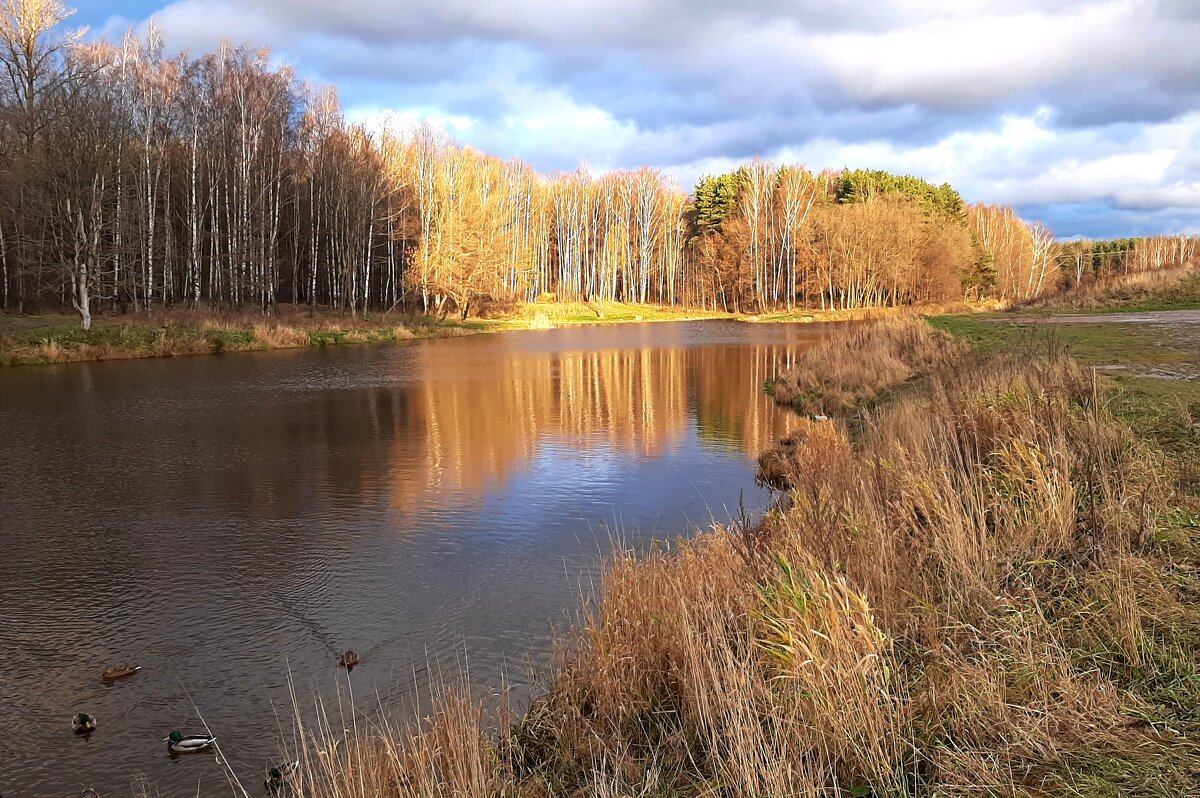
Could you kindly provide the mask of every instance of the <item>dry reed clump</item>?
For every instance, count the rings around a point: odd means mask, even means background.
[[[147,346],[144,351],[138,351],[105,341],[96,344],[80,343],[66,347],[54,340],[42,342],[33,347],[31,351],[18,358],[18,362],[45,363],[62,363],[129,359],[146,356],[161,357],[188,352],[190,344],[159,338]]]
[[[305,330],[290,325],[276,324],[255,324],[252,329],[253,340],[257,346],[269,349],[282,348],[293,348],[309,346],[311,341],[309,333]]]
[[[1118,744],[1107,731],[1119,726],[1119,709],[1140,703],[1097,676],[1077,672],[1079,634],[1100,638],[1136,662],[1142,615],[1155,603],[1137,601],[1134,581],[1145,591],[1160,579],[1140,553],[1167,496],[1159,458],[1097,408],[1093,383],[1065,358],[1045,363],[997,363],[940,378],[929,399],[908,399],[870,421],[853,465],[834,480],[817,467],[829,447],[797,447],[788,480],[793,486],[791,508],[768,524],[774,545],[798,546],[831,567],[841,565],[850,583],[874,600],[882,628],[896,638],[918,666],[909,688],[914,738],[939,742],[916,753],[943,790],[1008,789],[1025,773],[1054,764],[1062,750],[1085,751]],[[1088,580],[1104,587],[1105,610],[1074,611]]]
[[[560,651],[549,688],[520,722],[489,734],[478,703],[447,697],[419,733],[385,728],[338,750],[336,762],[308,784],[312,796],[658,796],[1010,795],[1065,790],[1064,763],[1090,757],[1140,757],[1164,744],[1131,721],[1147,713],[1147,700],[1110,668],[1095,667],[1097,649],[1134,666],[1145,656],[1150,626],[1178,609],[1145,545],[1168,496],[1160,458],[1104,412],[1093,380],[1068,359],[996,361],[936,375],[927,394],[909,395],[867,419],[853,441],[841,422],[803,424],[777,462],[791,487],[788,500],[757,526],[720,529],[638,558],[618,552],[604,574],[601,595]]]
[[[529,323],[529,330],[544,330],[553,329],[554,325],[549,316],[544,310],[539,309],[532,320]]]
[[[836,423],[815,422],[808,419],[800,419],[789,434],[759,455],[757,477],[760,482],[781,490],[791,487],[790,476],[798,472],[815,476],[805,487],[806,491],[822,495],[808,495],[799,498],[820,503],[821,496],[832,491],[842,491],[836,482],[854,456],[850,442]],[[818,475],[828,475],[830,480],[821,481]],[[788,501],[795,500],[789,495]]]
[[[445,796],[491,796],[504,794],[512,785],[511,769],[506,768],[480,700],[471,698],[468,685],[459,685],[454,688],[441,688],[428,716],[397,725],[385,719],[373,723],[361,717],[330,719],[324,707],[319,708],[314,726],[309,727],[298,710],[294,719],[296,730],[294,748],[284,752],[287,758],[301,761],[299,775],[286,791],[297,798],[362,798],[384,796],[399,798],[441,798]]]
[[[809,561],[794,563],[781,556],[757,580],[751,577],[742,540],[730,532],[721,532],[639,561],[624,557],[614,563],[604,583],[604,600],[595,608],[574,649],[566,654],[550,692],[514,730],[511,740],[519,774],[535,794],[589,795],[602,783],[637,786],[650,794],[702,795],[717,789],[730,796],[814,794],[834,783],[897,785],[902,777],[895,768],[901,744],[899,704],[888,693],[890,642],[875,626],[867,603],[840,578]]]
[[[54,340],[51,340],[38,344],[35,350],[35,357],[46,362],[61,362],[66,360],[67,350]]]
[[[946,334],[932,329],[916,317],[900,316],[855,325],[837,331],[827,339],[799,356],[795,365],[767,386],[777,402],[791,406],[802,413],[821,414],[840,414],[877,399],[880,394],[913,378],[956,363],[965,357],[966,348]]]

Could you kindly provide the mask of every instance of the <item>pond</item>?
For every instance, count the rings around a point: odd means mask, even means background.
[[[320,697],[329,709],[352,702],[366,716],[410,704],[433,677],[452,678],[466,668],[474,685],[518,684],[548,658],[553,627],[566,625],[596,580],[599,562],[616,536],[633,548],[727,520],[739,511],[761,512],[769,496],[754,485],[754,457],[792,422],[762,391],[762,384],[823,335],[821,326],[708,321],[584,327],[361,347],[16,368],[0,371],[0,780],[4,795],[131,794],[130,777],[140,773],[164,795],[232,795],[214,755],[169,758],[163,739],[171,730],[215,732],[232,767],[255,794],[290,725],[289,679],[304,712]],[[99,728],[85,739],[71,733],[71,716],[82,709],[96,716]],[[124,661],[143,666],[133,678],[106,685],[100,672]],[[363,662],[349,675],[335,663],[342,649],[355,648]]]

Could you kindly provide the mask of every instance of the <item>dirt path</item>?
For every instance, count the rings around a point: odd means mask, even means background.
[[[1057,324],[1116,324],[1120,323],[1141,324],[1200,325],[1200,309],[1184,310],[1089,314],[1085,315],[1065,314],[1042,316],[990,317],[989,321],[1020,323],[1033,321]]]
[[[1006,324],[1026,329],[1059,328],[1058,337],[1081,362],[1111,374],[1200,383],[1200,309],[1183,310],[1072,314],[996,316],[987,317],[986,322]]]

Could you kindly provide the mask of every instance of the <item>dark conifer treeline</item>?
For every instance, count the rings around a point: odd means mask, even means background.
[[[345,123],[333,91],[308,85],[260,51],[228,47],[200,56],[167,57],[156,31],[115,44],[87,42],[64,28],[68,14],[56,0],[3,0],[0,27],[0,308],[28,311],[74,306],[87,326],[92,310],[208,305],[270,310],[282,302],[360,311],[408,305],[465,315],[489,302],[511,303],[553,296],[561,301],[625,301],[749,311],[806,306],[845,308],[989,295],[1020,299],[1040,293],[1056,280],[1056,250],[1046,228],[1027,225],[1008,209],[966,205],[952,187],[874,170],[822,174],[755,161],[729,174],[703,178],[689,200],[655,170],[542,176],[518,161],[503,161],[454,144],[429,127],[381,133]],[[1138,268],[1159,268],[1177,254],[1124,259]]]

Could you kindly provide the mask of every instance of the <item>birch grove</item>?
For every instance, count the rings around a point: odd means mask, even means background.
[[[756,160],[729,174],[702,178],[689,197],[655,169],[549,175],[463,147],[427,124],[404,130],[371,129],[347,123],[333,90],[304,83],[265,51],[226,46],[201,56],[167,56],[157,29],[113,43],[84,44],[57,0],[0,0],[0,308],[25,312],[73,308],[86,329],[93,314],[171,307],[215,307],[271,314],[283,303],[360,314],[402,308],[465,317],[491,306],[533,301],[654,303],[747,312],[803,307],[854,308],[993,295],[1019,301],[1055,287],[1062,269],[1084,274],[1082,257],[1066,265],[1048,229],[1023,222],[1010,208],[967,206],[951,187],[875,171],[815,172]],[[1196,257],[1194,238],[1144,239],[1106,255],[1106,268],[1159,269]]]

